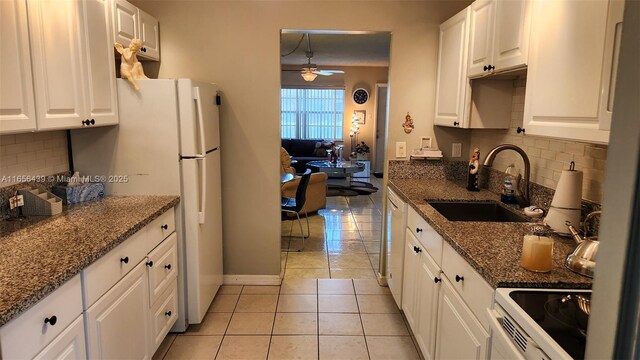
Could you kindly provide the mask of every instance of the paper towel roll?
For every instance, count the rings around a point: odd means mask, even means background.
[[[569,220],[574,227],[579,228],[580,224],[581,210],[579,209],[562,209],[551,207],[547,215],[543,222],[554,230],[557,233],[570,235],[570,232],[565,222]]]
[[[560,177],[551,205],[553,207],[560,208],[577,209],[581,208],[583,172],[582,171],[570,170],[563,170]]]

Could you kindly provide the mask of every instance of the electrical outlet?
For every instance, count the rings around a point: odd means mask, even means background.
[[[13,208],[19,207],[24,205],[24,199],[23,195],[15,195],[17,196],[10,197],[9,200],[9,205],[10,209],[15,209]]]
[[[452,157],[461,157],[462,149],[462,144],[460,143],[453,143],[452,146]]]
[[[406,142],[396,142],[396,158],[402,158],[406,157]]]

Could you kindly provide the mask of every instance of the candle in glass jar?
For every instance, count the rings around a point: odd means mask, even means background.
[[[553,266],[553,239],[544,236],[532,235],[525,235],[524,237],[521,261],[521,266],[526,269],[538,272],[547,272],[551,270]]]

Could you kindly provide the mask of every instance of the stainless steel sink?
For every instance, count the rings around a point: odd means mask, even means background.
[[[432,201],[426,200],[428,204],[434,208],[449,221],[467,221],[490,222],[529,222],[530,220],[525,216],[519,214],[511,210],[497,202],[492,201],[480,202],[461,202],[439,201]]]

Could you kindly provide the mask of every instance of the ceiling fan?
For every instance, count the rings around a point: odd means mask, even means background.
[[[311,48],[310,41],[310,37],[308,33],[302,35],[301,42],[306,34],[307,42],[307,52],[306,50],[307,63],[302,65],[300,70],[282,70],[285,71],[300,71],[302,78],[306,81],[310,82],[315,80],[318,75],[326,76],[330,76],[336,74],[342,74],[345,72],[341,70],[331,70],[327,69],[319,70],[316,64],[311,63],[311,59],[313,58],[314,54]],[[296,47],[295,51],[299,47]],[[300,42],[299,41],[298,46],[299,46]],[[294,53],[292,52],[288,54]]]

